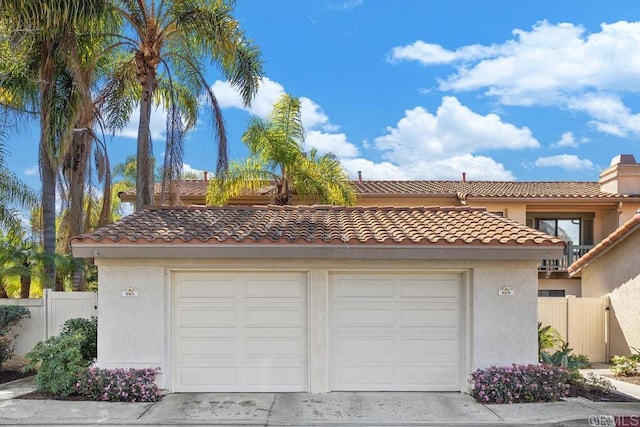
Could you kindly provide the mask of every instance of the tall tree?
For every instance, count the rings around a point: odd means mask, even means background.
[[[337,159],[332,154],[318,155],[314,148],[308,154],[303,151],[305,134],[301,120],[300,100],[285,94],[276,103],[267,119],[252,118],[247,129],[242,138],[252,154],[245,162],[232,162],[226,175],[211,180],[207,194],[207,204],[224,205],[229,199],[248,191],[254,191],[274,185],[273,202],[280,205],[290,205],[294,194],[312,197],[321,203],[351,205],[356,201],[355,190],[346,172]]]
[[[30,110],[38,112],[40,124],[39,159],[40,174],[42,182],[41,202],[45,253],[54,256],[56,240],[55,221],[56,179],[59,162],[64,156],[74,128],[76,112],[69,103],[69,99],[59,95],[64,88],[61,77],[66,71],[71,75],[75,84],[82,85],[82,80],[78,78],[79,62],[77,44],[77,30],[85,27],[90,20],[99,18],[104,12],[105,0],[59,0],[55,1],[27,0],[3,0],[2,7],[3,13],[1,18],[6,28],[14,28],[27,35],[21,42],[19,51],[26,50],[23,72],[26,84],[18,83],[14,86],[24,90],[19,96],[25,106],[30,104]],[[50,284],[55,280],[55,265],[53,261],[47,261],[44,268]],[[32,82],[36,82],[35,89]]]
[[[137,149],[136,207],[140,209],[153,203],[153,165],[150,130],[150,117],[153,104],[163,103],[167,110],[167,137],[165,153],[164,180],[180,179],[182,173],[184,132],[195,124],[200,96],[204,90],[206,100],[212,111],[218,150],[217,174],[225,173],[227,166],[227,140],[221,112],[218,102],[205,77],[204,60],[209,60],[218,67],[224,77],[240,91],[244,104],[248,105],[256,92],[262,75],[262,66],[259,50],[244,34],[239,23],[232,15],[235,0],[121,0],[113,2],[113,7],[126,23],[119,43],[131,52],[130,58],[123,62],[119,73],[130,76],[134,74],[140,89],[140,106]],[[157,88],[163,88],[164,97],[157,96]]]

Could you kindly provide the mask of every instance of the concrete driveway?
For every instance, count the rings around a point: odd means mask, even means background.
[[[589,425],[613,415],[633,415],[637,423],[632,425],[640,425],[640,403],[595,403],[580,399],[563,402],[537,404],[483,405],[476,402],[468,395],[459,393],[385,392],[308,394],[304,393],[197,393],[169,394],[158,403],[137,403],[81,402],[15,399],[19,395],[33,389],[33,379],[28,379],[0,386],[0,424],[11,425],[226,425],[297,426],[309,425],[356,426],[397,425],[406,426],[435,425]]]

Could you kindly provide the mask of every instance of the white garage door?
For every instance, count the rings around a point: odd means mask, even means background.
[[[330,386],[332,390],[421,391],[438,391],[461,390],[463,318],[462,311],[463,293],[462,274],[335,274],[331,276],[330,293],[330,335]]]
[[[173,391],[191,392],[202,391],[251,392],[280,391],[307,391],[307,277],[305,273],[257,273],[187,272],[175,274],[173,282]]]

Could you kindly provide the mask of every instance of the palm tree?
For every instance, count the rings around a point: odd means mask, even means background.
[[[221,111],[216,98],[205,78],[203,60],[208,59],[219,67],[224,77],[240,90],[244,103],[248,105],[256,92],[262,75],[262,65],[258,48],[246,38],[237,20],[231,15],[235,1],[229,0],[204,1],[198,0],[121,0],[113,3],[114,10],[122,17],[126,24],[118,43],[131,52],[127,60],[122,62],[117,74],[123,76],[134,76],[138,83],[140,112],[137,147],[136,210],[153,203],[153,164],[150,131],[150,117],[152,105],[162,102],[168,110],[164,174],[164,180],[180,179],[183,161],[184,132],[195,125],[200,95],[203,90],[207,101],[212,110],[218,148],[217,174],[223,173],[227,168],[227,141]],[[158,96],[158,88],[163,96]]]
[[[80,59],[78,55],[77,34],[78,29],[88,30],[87,22],[93,19],[99,19],[105,11],[106,0],[62,0],[51,2],[36,0],[3,0],[2,12],[3,27],[15,29],[26,35],[16,49],[21,52],[25,52],[24,63],[19,76],[13,76],[10,80],[12,93],[22,107],[38,114],[40,123],[39,162],[42,185],[41,202],[45,253],[53,256],[55,252],[56,233],[55,224],[56,176],[60,159],[64,158],[75,125],[76,112],[65,89],[64,79],[70,75],[75,85],[82,86],[84,81],[78,78]],[[45,273],[53,284],[55,277],[55,264],[48,260],[45,264]],[[90,91],[82,89],[81,93],[85,94]]]
[[[305,134],[302,124],[299,99],[285,94],[276,103],[267,119],[252,118],[242,139],[248,146],[252,155],[244,162],[232,162],[226,175],[212,179],[208,187],[207,204],[220,205],[227,203],[228,199],[249,191],[255,191],[274,185],[273,203],[281,205],[291,205],[294,192],[300,196],[311,196],[321,203],[345,205],[353,205],[356,200],[355,190],[345,171],[333,154],[318,155],[314,148],[308,153],[302,152]]]

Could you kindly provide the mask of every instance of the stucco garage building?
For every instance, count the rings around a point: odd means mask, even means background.
[[[476,208],[283,207],[277,206],[208,208],[157,208],[140,211],[104,228],[72,240],[74,257],[94,257],[99,270],[99,304],[98,365],[105,367],[162,367],[161,385],[172,391],[299,391],[322,392],[340,390],[466,390],[468,374],[478,367],[537,362],[537,268],[541,259],[559,257],[565,245],[558,239]],[[500,295],[501,289],[510,288],[512,295]]]

